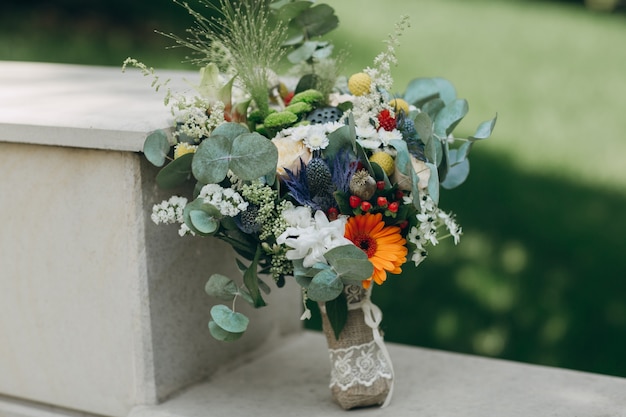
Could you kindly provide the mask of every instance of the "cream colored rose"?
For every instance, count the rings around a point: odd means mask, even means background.
[[[418,159],[411,155],[411,162],[413,169],[417,174],[419,178],[418,189],[422,190],[427,188],[430,177],[430,170],[424,162]],[[401,190],[408,191],[412,190],[412,184],[411,177],[405,175],[400,172],[396,166],[392,181],[398,184],[398,186]]]
[[[278,151],[277,174],[283,178],[288,177],[285,171],[285,167],[291,171],[298,171],[300,167],[300,159],[306,164],[311,158],[311,152],[304,144],[302,140],[294,140],[290,135],[285,137],[277,137],[272,140]]]

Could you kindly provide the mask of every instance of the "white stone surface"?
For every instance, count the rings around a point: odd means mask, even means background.
[[[306,332],[301,335],[287,339],[285,344],[252,362],[231,370],[226,370],[207,383],[200,384],[159,406],[136,408],[129,417],[210,417],[215,416],[254,417],[322,417],[350,415],[404,417],[549,417],[626,417],[626,379],[443,352],[392,344],[388,344],[396,375],[393,399],[388,407],[344,411],[332,402],[328,386],[330,366],[324,336],[319,333]]]
[[[89,148],[141,151],[146,132],[166,127],[171,116],[168,109],[164,105],[165,87],[156,92],[151,86],[152,78],[144,77],[136,68],[128,68],[124,74],[120,67],[100,67],[42,63],[5,62],[0,62],[0,141],[67,146]],[[190,72],[156,70],[161,80],[171,79],[169,86],[176,92],[192,91],[191,84],[199,80],[198,74]]]

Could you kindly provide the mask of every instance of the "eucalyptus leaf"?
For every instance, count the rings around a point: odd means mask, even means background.
[[[448,80],[443,78],[435,77],[431,79],[435,84],[439,93],[439,96],[446,104],[457,98],[456,90],[452,83]]]
[[[465,159],[461,162],[451,166],[444,181],[441,182],[441,186],[446,189],[452,189],[462,184],[467,178],[469,174],[470,168],[469,159]]]
[[[233,280],[223,275],[219,274],[214,274],[210,276],[210,277],[205,286],[205,291],[208,295],[219,299],[225,301],[230,301],[234,299],[235,295],[239,293],[239,289]]]
[[[211,308],[210,314],[213,320],[219,327],[228,332],[235,333],[240,333],[245,331],[249,323],[249,318],[240,313],[232,311],[228,306],[222,305],[216,305]]]
[[[211,137],[216,136],[224,136],[230,139],[231,141],[242,134],[249,133],[249,131],[246,127],[239,123],[231,122],[226,122],[228,123],[223,123],[216,127],[212,132]]]
[[[419,108],[424,103],[435,98],[439,97],[439,90],[437,84],[430,78],[419,77],[410,81],[404,93],[404,100],[411,104],[415,105]]]
[[[242,336],[244,332],[235,333],[233,332],[229,332],[220,327],[213,321],[209,321],[208,327],[211,335],[216,339],[220,341],[226,342],[238,340]]]
[[[158,130],[151,133],[147,136],[143,146],[143,151],[147,160],[154,165],[158,167],[163,166],[171,147],[166,133],[162,130]]]
[[[325,45],[321,45],[321,44],[322,43],[318,44],[318,48],[313,52],[312,57],[317,58],[315,59],[321,60],[327,58],[331,56],[334,48],[333,44],[329,43]]]
[[[368,260],[367,254],[357,247],[351,244],[339,246],[327,251],[324,255],[324,257],[329,263],[332,267],[336,261],[344,259],[364,260]]]
[[[162,168],[157,175],[155,179],[160,188],[167,189],[174,188],[179,186],[186,182],[190,178],[192,171],[192,162],[194,155],[192,152],[181,156],[177,158]]]
[[[323,302],[329,301],[334,299],[342,293],[344,285],[338,275],[331,270],[326,269],[319,272],[314,276],[308,288],[307,293],[310,299],[314,301]]]
[[[201,142],[193,156],[193,160],[191,166],[194,177],[204,183],[208,184],[221,182],[226,176],[228,172],[232,145],[232,141],[227,135],[212,134],[209,138]],[[219,129],[224,124],[215,129]]]
[[[316,89],[319,78],[316,74],[304,74],[300,79],[294,91],[295,94],[311,89]]]
[[[469,109],[467,101],[464,99],[457,99],[446,104],[446,105],[437,115],[434,122],[434,128],[435,134],[441,138],[445,138],[453,131],[456,126],[466,115]]]
[[[208,235],[214,233],[219,229],[220,221],[216,219],[203,210],[190,210],[189,214],[189,218],[195,229],[200,232],[204,235]]]
[[[441,98],[436,98],[426,102],[421,108],[422,112],[428,114],[431,120],[434,120],[439,112],[445,107],[445,103]]]
[[[490,136],[495,126],[497,118],[497,113],[496,116],[492,119],[481,123],[478,127],[474,135],[468,138],[472,141],[486,139]]]
[[[426,145],[432,140],[433,126],[432,120],[428,114],[424,112],[416,114],[414,121],[415,128],[421,141]]]
[[[237,177],[243,180],[254,180],[271,172],[275,172],[278,159],[278,151],[275,145],[269,140],[260,134],[254,132],[240,135],[234,139],[230,159],[230,168]]]
[[[425,163],[430,170],[430,177],[428,183],[427,189],[430,196],[435,204],[437,205],[439,201],[439,188],[440,184],[439,183],[438,172],[437,168],[434,164],[427,162],[429,163]]]
[[[326,157],[331,161],[342,149],[351,150],[353,149],[355,138],[351,136],[351,128],[347,125],[340,127],[334,131],[328,134],[328,139],[329,143],[324,152]]]
[[[287,55],[288,60],[292,63],[296,64],[303,61],[308,60],[314,53],[318,46],[318,42],[314,41],[306,41],[296,49]]]
[[[183,211],[183,218],[186,225],[195,233],[201,235],[206,235],[212,233],[212,232],[207,233],[197,228],[191,216],[191,211],[201,211],[205,213],[207,217],[215,218],[219,226],[219,219],[221,216],[221,214],[217,208],[210,204],[204,202],[204,198],[197,198],[186,205]],[[195,216],[199,223],[200,227],[204,228],[202,221],[199,217],[199,213],[197,213],[193,216]]]
[[[309,9],[303,10],[295,20],[301,27],[305,34],[305,38],[309,39],[318,36],[324,35],[334,29],[338,26],[339,21],[332,8],[326,4],[319,4]]]
[[[326,313],[333,332],[336,339],[338,339],[347,321],[348,315],[348,303],[345,294],[343,292],[333,300],[326,302],[325,305]]]

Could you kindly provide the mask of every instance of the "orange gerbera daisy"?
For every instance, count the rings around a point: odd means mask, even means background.
[[[386,280],[387,272],[397,274],[401,272],[401,265],[406,262],[406,256],[408,252],[406,245],[406,240],[401,236],[399,227],[393,226],[386,226],[382,219],[382,213],[373,214],[368,213],[355,216],[349,218],[345,228],[345,237],[351,241],[359,248],[363,250],[367,255],[374,268],[373,276],[363,281],[364,288],[369,288],[373,279],[379,286]]]

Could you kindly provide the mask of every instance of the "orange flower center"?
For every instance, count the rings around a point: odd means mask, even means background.
[[[371,258],[376,253],[377,247],[377,242],[370,235],[363,233],[359,234],[353,238],[353,242],[355,246],[356,246],[362,250],[367,254],[368,258]]]

